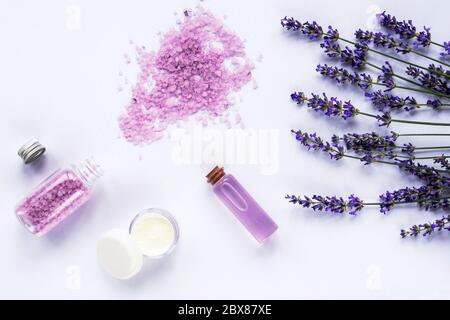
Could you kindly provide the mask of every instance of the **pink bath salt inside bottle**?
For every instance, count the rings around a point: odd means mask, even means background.
[[[17,204],[15,212],[20,222],[32,233],[38,236],[45,235],[62,221],[84,204],[91,196],[92,187],[96,179],[102,175],[102,169],[92,160],[87,160],[79,166],[72,165],[69,168],[59,169],[45,180],[30,194]]]

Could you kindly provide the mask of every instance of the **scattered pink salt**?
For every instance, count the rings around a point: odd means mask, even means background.
[[[137,82],[132,89],[132,98],[125,111],[119,118],[119,125],[123,135],[130,143],[139,144],[151,142],[162,137],[164,131],[168,126],[185,119],[197,113],[207,118],[213,119],[224,115],[231,105],[228,99],[229,93],[239,90],[251,80],[253,65],[245,55],[243,41],[235,34],[225,28],[222,23],[209,12],[200,8],[195,11],[186,11],[184,16],[177,28],[162,35],[159,52],[146,51],[143,47],[137,49],[138,64],[140,69]],[[227,68],[225,64],[231,64],[233,68]]]

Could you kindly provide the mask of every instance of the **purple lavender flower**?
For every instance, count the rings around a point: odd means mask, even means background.
[[[418,188],[414,187],[408,187],[397,190],[390,192],[388,191],[380,196],[380,212],[385,213],[391,210],[396,204],[405,203],[418,203],[419,206],[427,210],[431,209],[444,208],[444,203],[441,203],[441,195],[445,190],[441,188],[436,188],[433,184],[428,184]]]
[[[378,76],[378,82],[383,83],[387,88],[387,90],[391,90],[395,88],[396,84],[394,79],[393,78],[394,72],[392,67],[388,61],[386,61],[384,65],[382,67],[382,74]]]
[[[439,92],[446,94],[450,94],[450,89],[447,78],[446,79],[445,75],[450,75],[450,71],[442,69],[442,66],[435,66],[434,64],[430,64],[427,69],[430,71],[426,72],[416,67],[408,66],[405,73],[415,79],[418,79],[421,84],[426,87]]]
[[[342,138],[335,136],[334,140],[337,142],[339,141],[343,141],[347,149],[353,151],[357,153],[362,153],[370,151],[388,151],[393,150],[397,147],[395,142],[399,135],[392,131],[390,135],[380,135],[374,132],[370,133],[365,133],[361,134],[353,133],[349,133],[345,134]]]
[[[434,159],[434,163],[438,164],[444,169],[450,172],[450,164],[448,160],[445,156],[446,155],[442,155],[441,157]]]
[[[396,49],[396,51],[397,53],[406,54],[410,53],[412,50],[412,48],[405,42],[401,42]]]
[[[448,81],[443,79],[438,76],[435,75],[430,72],[425,72],[421,71],[418,79],[421,84],[426,87],[438,92],[446,94],[450,94],[450,88],[448,84]]]
[[[302,33],[308,37],[311,40],[319,39],[323,34],[323,30],[321,26],[320,26],[314,21],[311,23],[308,22],[308,21],[303,24],[303,29]]]
[[[450,223],[450,215],[446,215],[441,218],[436,220],[432,223],[430,222],[418,225],[414,225],[407,230],[401,230],[400,234],[402,238],[409,237],[417,237],[420,233],[424,236],[428,236],[432,234],[437,231],[441,231],[445,230],[450,231],[450,227],[448,226]]]
[[[346,70],[342,68],[339,68],[335,66],[329,66],[326,64],[322,65],[320,64],[316,66],[316,71],[325,76],[329,78],[333,79],[338,83],[344,83],[348,81],[350,76],[350,73]]]
[[[430,64],[427,69],[431,73],[438,76],[443,76],[447,78],[447,76],[450,76],[450,70],[445,70],[442,66],[442,65],[437,66],[433,64]]]
[[[378,32],[373,34],[373,42],[376,47],[380,47],[387,48],[391,49],[396,48],[400,45],[399,44],[391,35],[382,33],[383,32]]]
[[[314,20],[312,23],[308,22],[302,23],[292,17],[288,18],[289,17],[284,17],[286,18],[281,19],[281,23],[282,27],[288,30],[293,31],[298,31],[309,38],[309,39],[313,40],[321,38],[323,34],[323,30],[321,26],[319,26]]]
[[[364,165],[368,165],[373,163],[374,162],[381,160],[384,158],[384,155],[380,153],[368,151],[369,152],[365,152],[363,156],[360,159],[360,161],[364,163]]]
[[[404,144],[401,150],[402,150],[402,152],[406,153],[412,156],[415,151],[415,146],[411,143],[408,143]]]
[[[320,45],[324,50],[327,55],[332,58],[340,58],[340,61],[345,64],[350,64],[353,68],[359,69],[363,67],[366,63],[367,50],[368,50],[367,46],[362,45],[357,43],[354,50],[350,49],[347,45],[343,50],[337,42],[328,40],[324,40]]]
[[[303,29],[303,25],[297,20],[292,17],[288,18],[286,17],[282,19],[281,18],[281,23],[282,27],[288,30],[296,31],[300,31]]]
[[[415,79],[419,77],[421,73],[421,70],[419,68],[409,65],[406,69],[405,73]]]
[[[426,183],[426,184],[435,186],[437,188],[445,189],[450,189],[450,177],[442,174],[433,167],[432,167],[415,162],[411,159],[401,160],[396,158],[396,162],[398,163],[400,170],[404,171],[418,178]]]
[[[334,116],[341,117],[345,120],[356,116],[360,111],[352,105],[350,101],[343,102],[339,100],[335,97],[328,98],[324,92],[322,97],[313,93],[312,92],[312,97],[306,100],[304,93],[300,92],[296,92],[291,95],[291,99],[299,104],[303,104],[307,100],[307,106],[316,112],[320,111],[329,117]]]
[[[338,41],[340,37],[339,34],[338,30],[333,28],[332,26],[328,26],[328,30],[324,37],[323,37],[325,41],[336,42]]]
[[[420,107],[414,97],[409,97],[409,96],[405,98],[384,93],[380,90],[372,92],[365,92],[365,96],[369,98],[374,106],[380,111],[384,111],[387,109],[403,109],[406,111],[411,111],[419,107]]]
[[[295,136],[296,140],[298,141],[309,150],[322,151],[329,154],[330,158],[334,160],[340,160],[344,155],[344,150],[342,146],[333,147],[329,142],[324,142],[322,138],[318,137],[316,133],[310,134],[306,132],[302,132],[301,130],[290,130]]]
[[[446,42],[443,43],[444,49],[444,51],[440,53],[441,57],[447,58],[446,57],[450,56],[450,41]]]
[[[363,31],[362,29],[358,29],[355,33],[355,36],[359,43],[368,44],[373,40],[373,33],[369,31]]]
[[[324,40],[320,45],[321,48],[323,48],[325,53],[331,58],[337,58],[341,57],[341,55],[342,51],[340,46],[337,42]]]
[[[291,195],[286,195],[286,199],[290,202],[294,204],[298,204],[306,208],[311,208],[315,211],[323,211],[333,213],[341,214],[348,211],[349,215],[355,215],[364,207],[364,203],[357,197],[352,194],[349,196],[347,201],[341,197],[331,196],[327,196],[313,195],[311,198],[306,196],[303,197]]]
[[[416,27],[413,25],[412,20],[405,21],[398,21],[395,17],[388,14],[387,15],[385,11],[377,15],[379,19],[380,24],[384,27],[395,32],[397,34],[403,39],[409,39],[413,38],[417,36],[416,31]]]
[[[413,24],[412,20],[404,21],[398,21],[395,17],[388,14],[387,15],[385,11],[377,15],[379,19],[380,24],[384,27],[394,32],[399,35],[401,39],[410,39],[415,38],[414,47],[429,47],[432,42],[431,37],[430,28],[425,26],[423,27],[423,31],[417,32],[416,28]]]
[[[423,46],[421,47],[426,47],[430,46],[431,42],[431,37],[430,28],[428,28],[424,26],[424,30],[420,32],[416,35],[416,39],[418,39],[414,42],[414,46],[416,47]]]
[[[344,84],[349,83],[353,85],[356,85],[362,89],[367,90],[371,88],[373,83],[373,80],[370,74],[353,72],[353,73],[349,72],[346,68],[339,68],[335,66],[329,66],[326,64],[323,65],[319,64],[316,68],[317,72],[324,76],[334,80],[339,84]]]
[[[395,16],[391,16],[390,14],[386,14],[386,11],[381,12],[383,13],[377,14],[380,24],[381,25],[386,28],[390,30],[394,30],[397,26],[397,20]]]
[[[432,99],[434,100],[427,100],[427,103],[426,104],[434,108],[435,109],[437,109],[442,106],[442,104],[441,100],[437,99]]]
[[[389,126],[392,122],[392,118],[390,112],[384,112],[380,115],[377,115],[376,117],[379,124],[379,126],[384,126],[389,127]]]
[[[358,42],[362,44],[367,45],[371,43],[373,43],[375,47],[389,48],[390,49],[399,47],[401,45],[389,34],[385,34],[381,32],[377,32],[375,33],[368,31],[364,31],[360,29],[355,32],[355,36]]]
[[[301,104],[308,100],[307,99],[307,98],[303,92],[295,92],[290,95],[291,99],[297,103],[297,104]]]

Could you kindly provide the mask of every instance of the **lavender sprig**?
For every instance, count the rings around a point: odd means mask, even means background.
[[[440,56],[444,58],[446,58],[450,56],[450,41],[446,42],[444,42],[443,45],[444,51],[440,53]]]
[[[404,167],[404,171],[412,173],[414,175],[420,175],[414,171],[420,172],[424,171],[426,166],[421,166],[415,167],[414,160],[427,159],[434,159],[443,157],[448,158],[449,156],[425,157],[416,157],[412,155],[406,156],[402,156],[393,152],[394,148],[382,147],[370,149],[364,149],[353,143],[349,146],[355,149],[346,149],[355,152],[357,156],[346,153],[344,146],[340,144],[340,138],[336,136],[332,136],[332,142],[325,141],[315,133],[310,134],[299,130],[290,130],[295,135],[295,139],[298,141],[309,150],[320,151],[327,153],[332,160],[339,160],[345,157],[355,159],[360,161],[367,165],[374,163],[380,163],[397,166]],[[402,150],[403,152],[407,152],[405,145]],[[386,158],[395,161],[385,161]],[[438,174],[441,172],[437,170],[434,172]],[[432,176],[428,181],[435,177]]]
[[[398,21],[395,16],[386,13],[386,11],[381,12],[383,13],[378,14],[379,21],[381,25],[389,30],[393,31],[397,34],[403,39],[410,39],[414,38],[418,39],[413,43],[417,46],[421,46],[420,45],[425,47],[431,44],[444,48],[444,51],[441,55],[444,57],[450,54],[450,52],[448,49],[448,43],[444,42],[443,44],[437,43],[431,40],[430,28],[424,27],[424,31],[418,32],[415,26],[413,25],[412,20],[405,21]]]
[[[433,222],[423,223],[425,224],[414,225],[407,230],[402,229],[400,232],[401,238],[412,237],[416,237],[421,234],[424,236],[430,236],[431,234],[445,230],[450,231],[450,215],[446,215],[441,218],[436,220]]]
[[[438,164],[444,169],[450,171],[450,164],[447,157],[444,155],[442,155],[442,156],[435,159],[434,158],[434,163]]]
[[[421,199],[422,196],[420,191],[415,190],[412,188],[405,188],[396,191],[396,194],[392,193],[387,193],[380,196],[381,202],[364,202],[358,197],[352,194],[345,201],[343,197],[314,195],[312,197],[304,196],[302,197],[288,194],[284,197],[291,203],[298,204],[305,208],[310,208],[316,211],[328,212],[334,214],[340,214],[347,213],[355,216],[366,206],[380,206],[380,212],[384,214],[391,210],[394,206],[406,204],[416,203],[422,208],[426,210],[445,209],[449,209],[449,204],[448,197],[434,197]],[[401,200],[394,201],[397,197]]]
[[[430,99],[425,103],[417,103],[414,97],[410,97],[408,96],[404,98],[387,93],[377,90],[379,91],[367,92],[366,91],[365,96],[371,100],[372,105],[376,107],[378,111],[386,111],[386,109],[390,109],[397,110],[402,109],[409,112],[418,109],[422,107],[430,107],[437,110],[444,106],[450,106],[450,104],[446,104],[442,103],[440,99]]]
[[[313,93],[312,92],[312,97],[308,99],[303,92],[295,92],[291,94],[291,99],[295,102],[300,105],[307,101],[307,107],[308,107],[317,112],[323,112],[326,116],[333,117],[340,117],[345,120],[361,115],[374,118],[378,121],[379,125],[388,127],[393,122],[426,125],[446,126],[450,126],[450,123],[442,123],[394,119],[391,116],[390,112],[384,112],[378,115],[362,112],[351,103],[351,101],[347,101],[343,102],[335,97],[328,98],[324,92],[322,97]]]
[[[394,192],[387,191],[383,194],[380,195],[380,213],[388,213],[396,204],[409,203],[417,203],[420,208],[424,208],[425,210],[448,209],[448,201],[443,201],[443,194],[448,193],[449,189],[441,186],[436,186],[432,184],[428,184],[418,188],[414,187],[408,187],[393,191]]]
[[[405,72],[413,78],[418,80],[424,86],[433,90],[446,94],[450,94],[450,88],[447,79],[443,79],[436,75],[436,71],[434,71],[439,69],[433,65],[430,65],[427,72],[422,71],[417,68],[409,65]]]
[[[331,196],[327,196],[313,195],[311,198],[307,196],[302,197],[293,195],[286,195],[285,199],[294,204],[298,204],[305,208],[311,208],[315,211],[323,211],[333,213],[341,214],[347,212],[351,215],[356,215],[365,206],[361,199],[351,194],[346,201],[341,197]]]

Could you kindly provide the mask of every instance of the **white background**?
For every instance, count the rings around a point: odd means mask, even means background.
[[[157,49],[157,34],[174,26],[183,9],[197,5],[197,1],[1,1],[0,5],[0,138],[0,243],[2,254],[0,269],[0,298],[116,299],[223,298],[287,299],[314,298],[450,298],[450,237],[445,234],[428,239],[400,239],[399,229],[439,217],[441,213],[427,213],[409,205],[384,216],[375,209],[365,209],[359,217],[321,215],[291,205],[284,200],[284,194],[335,194],[345,196],[352,192],[372,202],[384,191],[419,183],[394,169],[379,165],[366,166],[351,160],[336,162],[299,148],[289,132],[290,128],[299,128],[328,137],[337,132],[381,130],[372,122],[362,119],[346,124],[324,118],[295,106],[289,99],[290,92],[299,89],[309,92],[326,92],[351,100],[366,110],[372,108],[357,89],[337,88],[314,72],[316,63],[328,61],[316,43],[294,39],[283,32],[278,20],[288,14],[303,20],[316,20],[325,27],[329,24],[338,27],[342,35],[352,39],[354,29],[371,27],[374,12],[384,9],[402,18],[412,18],[418,26],[431,24],[435,41],[446,41],[448,5],[439,1],[355,1],[205,1],[201,4],[219,17],[226,15],[225,24],[246,40],[247,53],[255,62],[260,54],[264,57],[253,72],[259,89],[249,84],[240,94],[242,101],[235,105],[248,129],[278,130],[278,144],[272,149],[278,162],[274,174],[262,174],[262,165],[225,163],[226,171],[234,174],[279,224],[279,231],[262,247],[258,245],[213,194],[203,177],[213,165],[206,163],[179,165],[171,158],[175,145],[167,138],[143,147],[136,147],[119,138],[117,119],[131,97],[120,71],[133,83],[136,69],[124,63],[125,52],[133,58],[133,49],[129,41]],[[96,260],[95,241],[105,231],[114,227],[126,229],[133,216],[142,209],[155,206],[167,209],[176,216],[181,228],[180,244],[170,257],[161,261],[147,260],[141,273],[130,281],[115,280],[102,273]],[[14,205],[58,166],[80,161],[92,154],[106,171],[90,202],[45,237],[36,239],[17,222],[13,211]],[[24,166],[15,153],[21,144],[35,135],[49,148],[45,159],[36,166]],[[397,125],[392,128],[399,132],[416,132],[439,129]],[[438,118],[433,112],[423,111],[416,118]],[[72,20],[73,9],[81,11],[79,25]],[[416,140],[417,145],[435,144],[439,141]]]

